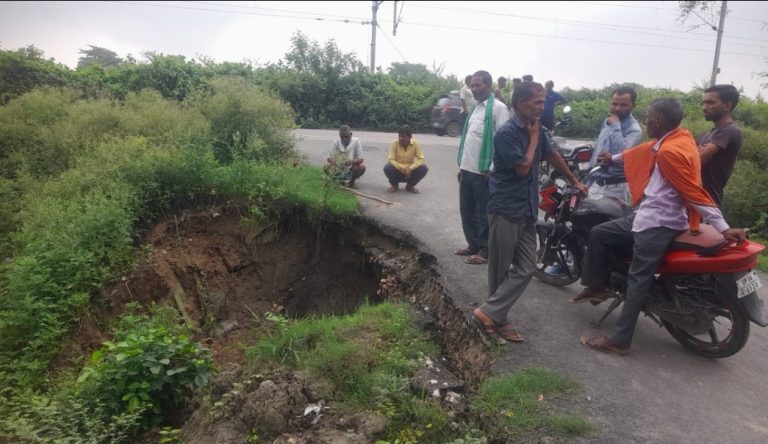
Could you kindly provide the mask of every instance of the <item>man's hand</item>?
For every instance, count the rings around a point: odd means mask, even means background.
[[[614,114],[609,114],[607,118],[606,117],[606,122],[608,125],[612,125],[617,123],[620,121],[618,116]]]
[[[588,195],[588,188],[583,184],[581,182],[577,180],[572,186],[578,190],[582,196],[583,197],[587,197]]]
[[[747,239],[746,230],[738,228],[730,228],[725,230],[721,233],[726,240],[730,242],[735,242],[738,246],[742,243]]]
[[[406,166],[404,170],[404,175],[406,179],[410,179],[411,173],[411,166]]]
[[[534,121],[527,124],[526,127],[529,137],[529,138],[532,142],[534,141],[538,142],[539,132],[539,119],[535,119]]]
[[[461,171],[459,168],[459,171],[457,173],[456,178],[457,176],[457,180],[460,184],[461,182]]]
[[[606,165],[610,165],[614,162],[612,160],[612,156],[608,151],[604,151],[599,154],[597,158],[598,162]]]

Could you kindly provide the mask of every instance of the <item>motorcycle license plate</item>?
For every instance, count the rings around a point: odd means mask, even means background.
[[[589,162],[579,162],[578,165],[579,170],[581,171],[585,171],[589,169]]]
[[[738,292],[737,297],[741,298],[745,296],[754,292],[762,286],[762,284],[758,276],[756,271],[752,271],[736,281],[737,285]]]

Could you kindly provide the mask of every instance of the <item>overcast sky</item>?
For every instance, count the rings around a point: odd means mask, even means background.
[[[616,82],[629,82],[687,90],[707,82],[712,71],[716,33],[707,26],[685,32],[702,21],[694,18],[683,24],[677,22],[677,1],[628,2],[575,1],[549,2],[398,2],[398,13],[402,9],[396,36],[392,36],[394,1],[384,1],[379,9],[375,64],[385,69],[393,62],[405,61],[445,67],[444,73],[462,76],[484,68],[495,77],[534,74],[536,81],[554,80],[557,88],[597,88]],[[159,2],[117,1],[111,2],[0,2],[0,44],[3,49],[14,49],[32,44],[63,64],[75,67],[79,49],[92,45],[106,47],[123,56],[151,51],[195,57],[202,54],[218,61],[252,61],[258,64],[278,61],[289,50],[291,34],[299,30],[320,43],[333,38],[343,52],[353,52],[367,65],[370,60],[371,24],[371,5],[370,1],[336,2],[225,2],[203,1]],[[758,93],[768,96],[757,73],[768,70],[768,2],[731,1],[725,25],[718,83],[732,83],[753,97]]]

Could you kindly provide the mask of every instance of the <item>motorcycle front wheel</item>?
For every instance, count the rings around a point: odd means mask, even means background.
[[[717,307],[709,310],[713,321],[712,328],[704,334],[693,335],[669,322],[662,319],[662,323],[666,330],[685,348],[699,355],[711,358],[724,358],[734,355],[743,348],[748,339],[750,327],[750,321],[740,304],[735,294],[725,291],[723,287],[718,285],[714,296]]]
[[[534,275],[537,279],[549,285],[556,286],[567,286],[577,281],[580,277],[580,272],[574,252],[569,248],[561,243],[554,249],[550,249],[550,243],[552,240],[546,237],[545,233],[539,233],[539,248],[537,254],[537,268]]]

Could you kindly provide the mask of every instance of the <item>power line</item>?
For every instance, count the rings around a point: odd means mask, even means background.
[[[305,12],[293,10],[266,8],[259,6],[250,6],[227,4],[214,3],[201,1],[184,0],[183,3],[186,3],[215,6],[219,7],[222,6],[252,10],[259,10],[275,12],[285,12],[306,15],[321,15],[325,17],[346,19],[352,21],[359,21],[362,19],[355,17],[313,12]],[[233,12],[241,12],[239,11],[230,11]]]
[[[272,14],[256,12],[227,10],[207,8],[199,8],[188,6],[168,5],[148,3],[140,3],[125,1],[110,1],[109,3],[114,3],[141,6],[150,6],[167,8],[172,9],[181,9],[202,11],[211,12],[217,12],[233,14],[242,14],[268,17],[291,18],[303,20],[338,22],[350,24],[356,24],[367,25],[371,23],[370,21],[356,21],[359,19],[346,19],[326,18],[318,16],[310,17],[306,17],[293,15],[279,14]]]
[[[619,25],[607,23],[593,22],[546,17],[522,15],[507,13],[482,11],[464,8],[459,8],[429,5],[414,4],[413,7],[428,9],[443,10],[486,15],[512,17],[530,20],[561,23],[577,26],[588,27],[600,27],[621,32],[638,34],[659,36],[658,33],[634,31],[629,31],[623,28],[630,28],[648,30],[649,26],[636,26],[623,24]],[[684,34],[689,35],[711,36],[711,34],[705,33],[697,33],[678,30],[659,28],[653,28],[658,31]],[[747,40],[751,41],[764,42],[766,39],[759,39],[735,36],[727,36],[731,39]],[[711,40],[707,40],[676,36],[664,36],[667,37],[697,41],[702,41],[711,42]],[[736,43],[741,46],[747,46],[762,47],[762,45],[752,45]]]
[[[377,22],[377,26],[382,32],[382,34],[390,44],[401,57],[403,61],[407,63],[407,59],[406,58],[401,52],[391,39],[388,37],[386,32],[380,27],[378,23]]]
[[[437,24],[403,21],[403,23],[412,25],[438,28],[445,29],[452,29],[473,32],[478,32],[502,34],[516,35],[532,37],[540,37],[547,38],[572,40],[619,45],[627,45],[653,48],[670,49],[690,51],[708,53],[712,52],[710,50],[669,46],[656,45],[634,42],[619,42],[595,39],[590,39],[570,36],[566,37],[542,34],[527,33],[511,31],[492,30],[455,26],[441,24]],[[723,54],[747,56],[752,57],[763,57],[759,54],[751,54],[731,52],[723,52]]]
[[[639,5],[640,2],[636,2],[633,4],[625,4],[617,3],[613,2],[603,3],[584,1],[568,1],[568,3],[587,5],[619,7],[645,9],[666,10],[679,12],[679,9],[675,8],[671,8],[662,6],[649,6]],[[757,19],[733,16],[729,16],[727,17],[739,20],[748,21],[762,23],[766,23],[766,20],[761,20]]]

